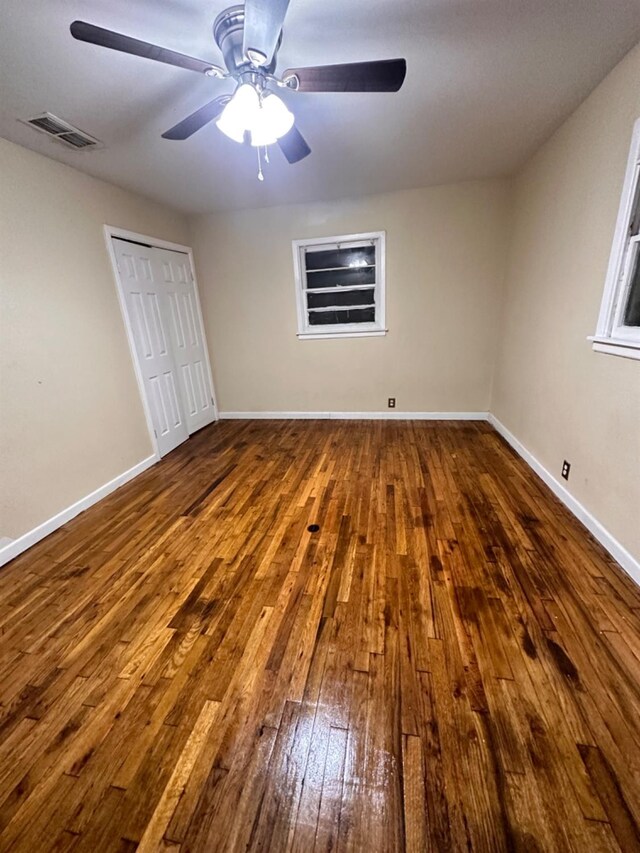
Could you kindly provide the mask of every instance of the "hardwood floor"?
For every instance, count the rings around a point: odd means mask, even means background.
[[[0,851],[144,851],[425,850],[640,851],[640,592],[497,434],[484,422],[227,422],[204,429],[165,460],[0,570]]]

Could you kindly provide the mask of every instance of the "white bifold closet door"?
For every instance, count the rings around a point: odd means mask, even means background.
[[[165,455],[185,440],[191,434],[216,419],[212,385],[205,350],[206,345],[189,258],[187,254],[113,238],[120,283],[129,328],[160,455]]]

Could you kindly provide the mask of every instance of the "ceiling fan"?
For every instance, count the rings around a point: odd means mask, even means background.
[[[277,55],[282,39],[282,27],[290,0],[246,0],[245,4],[230,7],[217,16],[213,26],[213,35],[227,68],[81,21],[72,22],[71,35],[78,40],[194,71],[220,80],[231,78],[237,83],[233,94],[221,94],[163,134],[165,139],[184,140],[214,119],[220,131],[239,143],[248,142],[258,150],[259,176],[261,180],[260,150],[277,142],[289,163],[296,163],[310,154],[311,150],[295,124],[294,116],[272,89],[280,88],[301,92],[396,92],[402,87],[406,74],[406,59],[396,59],[287,69],[280,77],[275,74]]]

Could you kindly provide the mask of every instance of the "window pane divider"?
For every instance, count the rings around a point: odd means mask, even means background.
[[[375,243],[376,235],[370,239],[361,239],[341,241],[333,241],[321,239],[317,241],[313,240],[309,240],[307,245],[303,247],[303,255],[312,254],[321,251],[340,251],[346,249],[358,249],[371,248]]]
[[[306,272],[307,276],[315,273],[335,271],[347,271],[363,269],[368,269],[375,268],[376,264],[359,264],[351,266],[344,266],[325,268],[311,269],[307,269]]]
[[[342,292],[366,290],[370,289],[374,290],[377,284],[374,283],[363,285],[342,285],[338,284],[330,287],[316,288],[311,288],[307,287],[305,291],[311,294],[328,293],[332,293],[337,291]]]
[[[366,304],[333,306],[311,307],[307,309],[309,313],[318,313],[335,311],[342,312],[340,311],[359,310],[369,310],[373,307],[376,307],[374,302]]]

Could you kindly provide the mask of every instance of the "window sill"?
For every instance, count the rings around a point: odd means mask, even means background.
[[[388,329],[378,329],[380,330],[356,331],[330,332],[320,333],[322,332],[300,332],[296,334],[299,340],[316,340],[325,339],[348,338],[357,338],[377,336],[386,336]]]
[[[619,356],[636,360],[640,360],[640,342],[638,342],[622,339],[611,338],[596,336],[590,336],[587,338],[592,344],[593,351],[597,352]]]

